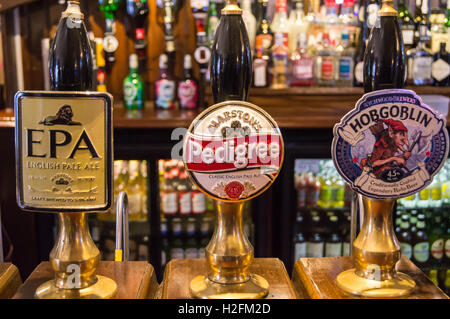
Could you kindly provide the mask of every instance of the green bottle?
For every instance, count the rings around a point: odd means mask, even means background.
[[[99,0],[99,5],[100,11],[102,11],[107,19],[113,19],[114,17],[114,13],[118,8],[120,4],[121,1],[119,0]]]
[[[138,72],[138,56],[135,54],[131,54],[129,58],[129,65],[130,71],[123,83],[125,108],[129,110],[139,110],[144,108],[144,86],[142,78]]]
[[[206,30],[208,42],[209,42],[212,47],[212,45],[214,41],[214,37],[217,26],[219,22],[219,20],[216,8],[216,4],[214,1],[210,1],[207,19],[206,24]]]

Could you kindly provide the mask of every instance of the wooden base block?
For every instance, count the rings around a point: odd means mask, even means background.
[[[172,260],[166,265],[162,287],[161,299],[187,299],[192,298],[189,291],[190,281],[198,275],[207,275],[207,267],[205,259],[178,259]],[[276,258],[255,258],[252,264],[249,268],[250,272],[261,276],[267,280],[269,284],[269,291],[267,299],[296,299],[297,296],[293,288],[286,270],[282,262]]]
[[[157,297],[157,293],[159,286],[157,282],[153,266],[144,261],[112,262],[114,261],[101,261],[97,270],[97,275],[105,276],[115,281],[117,285],[117,292],[112,299],[152,299]],[[41,262],[20,288],[14,296],[15,299],[33,299],[36,289],[45,282],[54,278],[54,271],[52,270],[50,262]]]
[[[22,283],[21,277],[17,267],[10,263],[0,263],[0,299],[7,299],[12,298]]]
[[[360,297],[349,294],[340,289],[336,284],[336,278],[342,272],[349,269],[354,268],[352,257],[325,257],[323,258],[302,258],[296,261],[292,277],[293,286],[299,297],[314,299],[360,299]],[[411,294],[399,299],[448,299],[448,296],[445,294],[428,279],[422,271],[418,268],[406,257],[402,256],[396,267],[397,270],[408,275],[415,281],[416,285]]]

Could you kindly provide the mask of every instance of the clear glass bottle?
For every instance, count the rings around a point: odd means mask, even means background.
[[[338,75],[337,86],[346,87],[351,87],[353,84],[354,65],[354,61],[355,49],[352,47],[350,45],[348,30],[344,29],[342,31],[340,43],[336,50],[337,51],[338,69]]]
[[[272,50],[272,82],[271,87],[277,89],[286,88],[288,85],[288,72],[289,50],[286,44],[286,38],[284,33],[275,33],[275,44]]]
[[[328,33],[330,45],[334,46],[338,45],[341,35],[341,28],[339,19],[338,14],[338,5],[335,0],[325,0],[326,14],[324,20],[325,20],[326,32]]]
[[[342,30],[347,30],[348,36],[349,46],[354,47],[356,44],[356,36],[357,32],[358,20],[354,12],[354,0],[344,0],[343,4],[342,4],[340,13],[339,18],[339,22],[341,26]]]
[[[298,41],[300,33],[307,33],[308,27],[308,22],[305,18],[303,4],[303,0],[296,0],[294,8],[290,12],[288,23],[289,27],[289,47],[290,53],[293,53],[297,48]]]
[[[252,9],[251,0],[241,0],[242,15],[242,19],[243,19],[246,26],[248,36],[251,50],[254,52],[255,48],[256,26],[257,28],[256,22],[257,24],[256,19],[252,12]]]
[[[405,0],[399,0],[398,7],[398,13],[399,21],[402,33],[403,40],[406,51],[410,49],[414,46],[414,38],[415,26],[414,19],[405,3]]]
[[[318,86],[334,86],[336,81],[336,53],[334,49],[330,44],[329,34],[324,33],[322,42],[322,46],[318,49],[316,59],[314,64],[315,82]]]
[[[288,48],[289,47],[288,38],[289,30],[287,11],[286,0],[276,0],[276,11],[271,24],[271,29],[275,36],[278,34],[281,34],[283,41],[284,45]]]
[[[297,48],[290,56],[290,63],[289,67],[290,71],[290,79],[289,84],[291,87],[306,86],[312,86],[314,83],[314,62],[313,57],[308,54],[306,50],[306,33],[298,33]]]
[[[427,37],[427,30],[425,25],[421,25],[420,30],[419,42],[417,46],[414,51],[410,54],[409,61],[409,69],[411,73],[411,77],[413,85],[430,85],[432,82],[432,70],[433,56],[426,46]]]

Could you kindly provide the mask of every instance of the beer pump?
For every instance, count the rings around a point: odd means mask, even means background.
[[[336,281],[338,286],[348,293],[365,297],[398,297],[410,294],[416,284],[411,277],[396,270],[396,264],[401,256],[400,245],[394,233],[392,217],[395,200],[415,194],[430,184],[434,176],[442,166],[448,155],[448,136],[446,126],[446,119],[424,103],[413,91],[401,89],[387,89],[367,93],[358,101],[355,108],[342,118],[341,122],[334,127],[334,137],[332,145],[332,154],[334,163],[339,173],[358,194],[362,207],[362,227],[352,246],[352,255],[355,267],[338,274]]]
[[[248,272],[254,257],[253,248],[243,230],[242,219],[244,202],[261,194],[273,183],[281,168],[284,155],[284,146],[281,134],[275,121],[265,111],[253,104],[241,101],[226,101],[214,105],[205,110],[192,122],[185,137],[183,151],[183,158],[186,169],[193,183],[208,196],[216,200],[217,219],[213,236],[206,249],[207,274],[194,277],[190,283],[190,294],[197,298],[245,298],[252,299],[265,297],[269,290],[269,284],[262,276]]]

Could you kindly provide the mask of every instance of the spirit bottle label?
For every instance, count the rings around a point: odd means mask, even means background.
[[[355,108],[346,115],[334,128],[334,137],[332,147],[332,154],[335,166],[342,177],[357,191],[369,197],[378,198],[401,198],[409,196],[427,187],[431,182],[433,177],[443,165],[448,153],[448,136],[446,128],[446,119],[421,101],[420,97],[410,90],[392,89],[394,90],[380,90],[365,94],[357,103]]]
[[[178,92],[178,96],[180,103],[183,107],[184,108],[196,108],[197,106],[198,94],[197,95],[198,88],[197,90],[197,85],[194,81],[191,81],[187,82],[180,82],[179,85]]]
[[[104,211],[109,209],[112,203],[112,178],[113,174],[112,151],[112,97],[106,93],[52,92],[26,92],[18,92],[15,97],[17,181],[19,206],[24,209],[34,211],[78,212],[83,211]]]
[[[450,74],[450,65],[442,59],[439,59],[432,63],[431,74],[432,72],[432,77],[438,81],[441,81],[447,78]]]
[[[255,197],[267,189],[278,175],[280,170],[284,154],[284,146],[281,134],[277,125],[267,113],[255,105],[246,102],[236,101],[228,101],[214,105],[203,112],[193,121],[184,140],[183,157],[188,173],[197,186],[213,198],[224,201],[241,201]]]
[[[160,79],[162,80],[157,81],[155,85],[156,85],[156,104],[161,108],[163,108],[170,109],[174,107],[175,93],[175,82],[170,80],[164,79]]]

